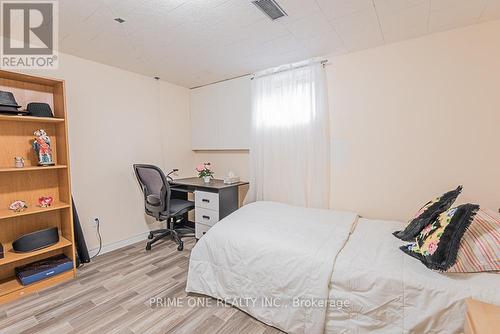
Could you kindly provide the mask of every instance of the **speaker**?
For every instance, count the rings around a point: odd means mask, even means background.
[[[29,252],[40,249],[50,246],[59,242],[59,236],[57,226],[52,228],[46,229],[33,232],[22,236],[17,239],[12,243],[12,247],[15,252]]]

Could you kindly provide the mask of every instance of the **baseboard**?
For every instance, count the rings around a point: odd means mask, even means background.
[[[149,235],[149,231],[142,233],[127,239],[122,240],[114,242],[104,245],[103,246],[100,253],[98,254],[100,255],[119,249],[133,244],[142,241],[146,240],[148,235]],[[99,251],[99,247],[89,250],[89,254],[91,258],[92,257]]]

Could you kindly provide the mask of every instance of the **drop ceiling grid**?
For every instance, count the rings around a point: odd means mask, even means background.
[[[298,61],[306,58],[331,54],[342,54],[480,22],[500,18],[500,0],[276,0],[289,15],[273,22],[266,17],[248,0],[60,0],[60,49],[64,52],[151,76],[159,75],[162,79],[187,87],[192,87],[232,77],[288,62]],[[120,24],[113,20],[119,16],[126,21]]]

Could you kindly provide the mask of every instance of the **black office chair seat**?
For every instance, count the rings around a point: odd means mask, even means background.
[[[191,210],[195,208],[194,202],[180,199],[171,199],[170,202],[170,206],[169,211],[171,216],[175,215],[176,216],[182,214]]]
[[[170,201],[169,214],[166,214],[166,212],[161,212],[161,216],[168,216],[179,215],[189,211],[189,210],[194,209],[194,202],[180,199],[171,199]],[[146,198],[147,203],[153,206],[160,206],[162,203],[160,197],[156,195],[148,195]]]

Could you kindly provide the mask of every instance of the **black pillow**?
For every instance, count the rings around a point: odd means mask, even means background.
[[[442,213],[450,208],[462,190],[462,186],[458,186],[455,190],[450,191],[432,201],[430,201],[423,206],[418,212],[416,217],[412,219],[403,231],[397,231],[393,232],[393,235],[402,240],[407,241],[412,241],[422,230],[426,226],[432,222]]]
[[[456,261],[461,239],[469,226],[472,222],[475,215],[479,209],[479,206],[474,204],[465,204],[445,211],[440,215],[419,234],[414,243],[405,246],[401,246],[400,249],[407,254],[418,259],[430,269],[434,270],[445,271],[454,265]]]

